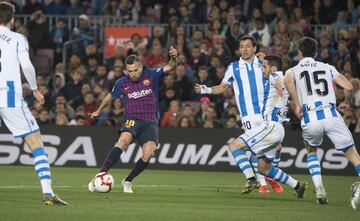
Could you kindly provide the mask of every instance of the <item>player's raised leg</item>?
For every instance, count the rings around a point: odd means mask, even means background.
[[[259,190],[260,193],[269,193],[269,192],[267,184],[265,180],[265,176],[259,173],[258,168],[258,164],[256,156],[254,156],[252,155],[251,159],[251,163],[255,173],[258,181],[260,185]]]
[[[247,194],[245,193],[249,193],[254,189],[259,187],[253,170],[245,153],[241,148],[245,148],[245,144],[243,142],[240,138],[237,138],[237,139],[230,143],[229,146],[229,150],[232,154],[241,172],[243,172],[247,180],[247,181],[243,188],[242,193]]]
[[[124,132],[121,133],[118,141],[115,145],[109,152],[106,158],[103,163],[102,167],[101,167],[99,172],[108,172],[118,161],[123,151],[125,151],[130,143],[131,143],[133,139],[133,135],[129,132],[124,131]]]
[[[44,205],[67,205],[67,203],[58,196],[54,194],[51,185],[51,178],[50,165],[46,155],[45,150],[43,144],[41,140],[40,132],[36,132],[31,134],[30,134],[25,137],[25,141],[32,151],[32,153],[34,160],[35,170],[40,180],[41,185],[43,194],[43,201]]]
[[[344,154],[353,165],[356,171],[356,173],[359,177],[360,175],[360,158],[359,154],[356,149],[355,146],[352,146],[352,147],[344,152]]]
[[[327,204],[328,202],[325,189],[322,181],[321,170],[320,162],[318,159],[316,152],[316,148],[315,147],[311,147],[307,147],[308,152],[307,157],[307,167],[308,169],[314,184],[316,192],[316,200],[318,204]]]
[[[142,156],[137,162],[132,170],[128,175],[122,182],[124,188],[124,192],[128,193],[132,193],[133,192],[132,187],[132,180],[145,170],[148,165],[150,160],[154,153],[156,149],[156,142],[152,141],[147,141],[146,143],[142,145]]]
[[[258,161],[259,172],[263,174],[263,175],[276,180],[283,184],[287,185],[293,188],[296,192],[298,198],[303,198],[306,188],[307,185],[306,182],[301,182],[297,180],[296,180],[291,176],[286,173],[280,169],[272,166],[270,161],[268,159],[264,158],[259,158]]]
[[[102,165],[102,166],[99,171],[99,173],[102,172],[108,172],[118,161],[123,151],[125,151],[130,143],[132,142],[133,138],[133,137],[132,133],[126,131],[122,131],[124,132],[121,132],[120,136],[117,142],[114,147],[110,150]],[[91,192],[95,192],[95,188],[92,183],[94,178],[89,182],[88,187]]]

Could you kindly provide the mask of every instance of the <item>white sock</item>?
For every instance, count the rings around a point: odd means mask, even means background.
[[[316,154],[311,154],[307,156],[307,165],[308,169],[313,181],[315,188],[317,188],[321,186],[323,186],[322,180],[320,163],[318,159]]]
[[[34,160],[35,170],[39,177],[42,190],[43,193],[46,194],[54,195],[54,193],[51,186],[51,178],[50,167],[45,151],[46,150],[42,147],[38,148],[35,148],[32,153]]]
[[[265,177],[259,173],[258,169],[258,165],[257,158],[254,156],[252,156],[251,161],[252,165],[256,175],[257,179],[261,186],[267,185],[266,180],[265,182]]]

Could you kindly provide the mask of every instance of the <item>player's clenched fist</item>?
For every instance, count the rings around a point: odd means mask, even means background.
[[[195,88],[195,92],[201,94],[210,94],[212,93],[212,89],[211,88],[206,86],[207,85],[202,85],[196,84],[194,90]]]

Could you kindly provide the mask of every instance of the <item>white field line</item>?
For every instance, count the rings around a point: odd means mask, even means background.
[[[214,188],[225,187],[232,188],[239,187],[242,185],[133,185],[133,187],[138,188]],[[21,185],[14,186],[0,185],[0,189],[19,189],[24,188],[22,189],[31,188],[40,188],[40,184],[39,186]],[[87,188],[87,185],[75,186],[66,185],[62,185],[56,186],[56,185],[52,187],[55,188],[65,188],[63,189],[70,188]],[[121,185],[116,185],[115,183],[115,186],[119,186]]]

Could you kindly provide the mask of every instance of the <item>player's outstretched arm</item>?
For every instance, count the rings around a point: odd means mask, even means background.
[[[343,75],[339,74],[338,73],[335,79],[335,82],[344,89],[345,98],[344,102],[341,103],[338,108],[340,112],[344,113],[350,110],[351,103],[352,97],[352,93],[353,87],[350,81],[347,80]]]
[[[112,100],[112,96],[111,93],[107,93],[109,94],[104,98],[99,107],[96,111],[91,114],[91,118],[94,119],[98,117],[103,109],[107,106],[111,104]]]
[[[195,92],[201,94],[213,94],[215,95],[224,93],[230,85],[229,85],[225,83],[221,83],[221,84],[211,87],[207,87],[206,85],[202,85],[196,84],[194,90],[195,88]]]
[[[171,46],[169,52],[170,59],[168,64],[163,67],[164,72],[167,72],[173,70],[177,65],[177,58],[178,54],[176,49],[175,48]]]
[[[301,119],[303,115],[299,101],[297,96],[296,89],[294,82],[294,76],[292,71],[288,71],[285,73],[285,77],[284,79],[286,88],[289,93],[289,94],[293,101],[294,105],[294,111],[296,115],[299,119]]]
[[[43,104],[44,102],[44,96],[39,92],[36,81],[36,75],[35,70],[30,60],[29,55],[27,51],[22,51],[22,52],[18,54],[18,57],[20,65],[23,71],[24,75],[32,90],[35,98],[40,104]]]

